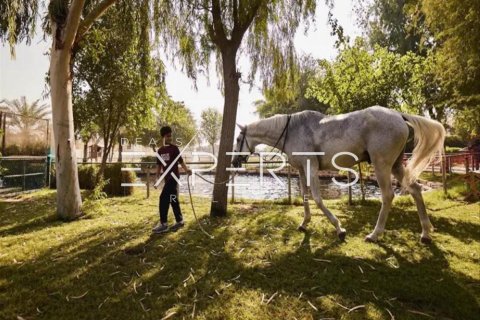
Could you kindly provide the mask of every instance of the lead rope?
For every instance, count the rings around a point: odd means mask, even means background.
[[[193,200],[190,185],[190,177],[191,176],[187,175],[187,183],[190,200],[191,207],[196,221],[201,231],[207,236],[211,239],[214,239],[214,236],[208,233],[203,227],[197,217],[195,209],[193,204]]]
[[[228,182],[232,181],[235,176],[237,172],[235,170],[230,178],[222,182],[217,182],[211,181],[207,179],[200,175],[200,174],[196,173],[194,174],[206,182],[212,184],[212,185],[219,184],[224,184]]]

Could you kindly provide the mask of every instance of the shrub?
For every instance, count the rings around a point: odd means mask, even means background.
[[[6,146],[5,149],[5,156],[25,155],[34,156],[42,156],[46,155],[47,151],[47,146],[44,142],[40,142],[36,141],[38,142],[32,142],[25,145],[11,144]]]
[[[467,145],[466,141],[459,136],[457,135],[450,135],[445,137],[445,146],[448,147],[452,147],[463,148],[467,146]]]
[[[107,165],[104,172],[104,183],[103,191],[109,196],[127,196],[133,194],[133,187],[122,187],[120,183],[134,183],[137,177],[134,171],[121,171],[121,168],[125,166],[121,163]],[[99,189],[97,187],[96,178],[99,168],[98,166],[86,164],[87,165],[79,165],[78,168],[79,180],[80,188],[90,190]],[[55,169],[52,167],[51,176],[51,181],[50,188],[54,189],[56,188]]]
[[[104,192],[105,192],[110,196],[127,196],[133,194],[133,187],[122,187],[120,183],[134,183],[136,180],[136,176],[135,172],[131,171],[121,171],[121,168],[126,166],[121,163],[107,165],[105,169],[104,175],[104,179],[108,182],[104,188]]]
[[[80,188],[83,189],[92,190],[95,188],[96,184],[96,176],[99,170],[98,166],[94,165],[79,165],[78,168],[78,172]]]
[[[81,189],[92,190],[95,188],[96,182],[96,176],[98,171],[98,167],[94,165],[78,165],[78,172],[79,184]],[[56,174],[55,169],[52,165],[51,175],[51,179],[50,188],[56,189]]]
[[[157,161],[157,157],[155,156],[146,156],[141,158],[141,167],[143,171],[145,171],[149,168],[155,168],[156,166]],[[147,162],[152,163],[150,164],[144,164]]]
[[[18,155],[22,154],[21,153],[21,149],[19,145],[15,144],[10,144],[5,147],[5,156]]]
[[[457,147],[448,147],[448,145],[445,149],[446,153],[453,153],[458,152],[463,148]]]
[[[146,157],[142,157],[141,160],[142,163],[147,162],[151,162],[156,163],[157,161],[157,157],[155,156],[144,156]]]

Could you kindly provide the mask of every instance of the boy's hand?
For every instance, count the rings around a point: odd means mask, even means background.
[[[187,169],[186,171],[188,176],[189,174],[189,176],[192,175],[192,170],[191,169]]]

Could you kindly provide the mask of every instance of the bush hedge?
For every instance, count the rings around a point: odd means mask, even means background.
[[[12,144],[8,144],[5,148],[5,152],[4,156],[15,156],[19,155],[40,156],[44,156],[47,154],[47,150],[48,148],[45,142],[32,142],[25,145]]]
[[[109,196],[127,196],[133,194],[133,187],[122,187],[120,183],[134,183],[137,177],[134,171],[121,171],[121,168],[126,166],[118,162],[118,164],[111,164],[106,166],[104,174],[104,179],[109,181],[102,190]],[[91,165],[88,164],[84,165],[79,165],[78,168],[79,184],[81,189],[92,190],[95,188],[96,182],[96,177],[99,169],[99,165]],[[55,190],[56,187],[55,170],[52,168],[51,182],[50,187]]]
[[[133,194],[133,187],[122,187],[120,183],[134,183],[136,180],[136,176],[135,172],[131,171],[121,171],[121,168],[126,166],[120,163],[108,165],[105,169],[104,178],[109,181],[105,186],[103,191],[107,193],[108,196],[127,196]]]
[[[467,146],[467,142],[459,136],[457,135],[447,135],[445,139],[445,145],[446,147],[450,147],[463,148]]]

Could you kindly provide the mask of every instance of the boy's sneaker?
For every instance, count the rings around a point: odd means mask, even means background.
[[[156,234],[165,233],[169,231],[169,228],[167,224],[164,224],[158,223],[152,230],[153,233],[158,233]]]
[[[183,227],[184,227],[185,223],[184,225],[184,221],[179,221],[181,222],[178,222],[171,227],[170,229],[173,231],[175,231]]]

